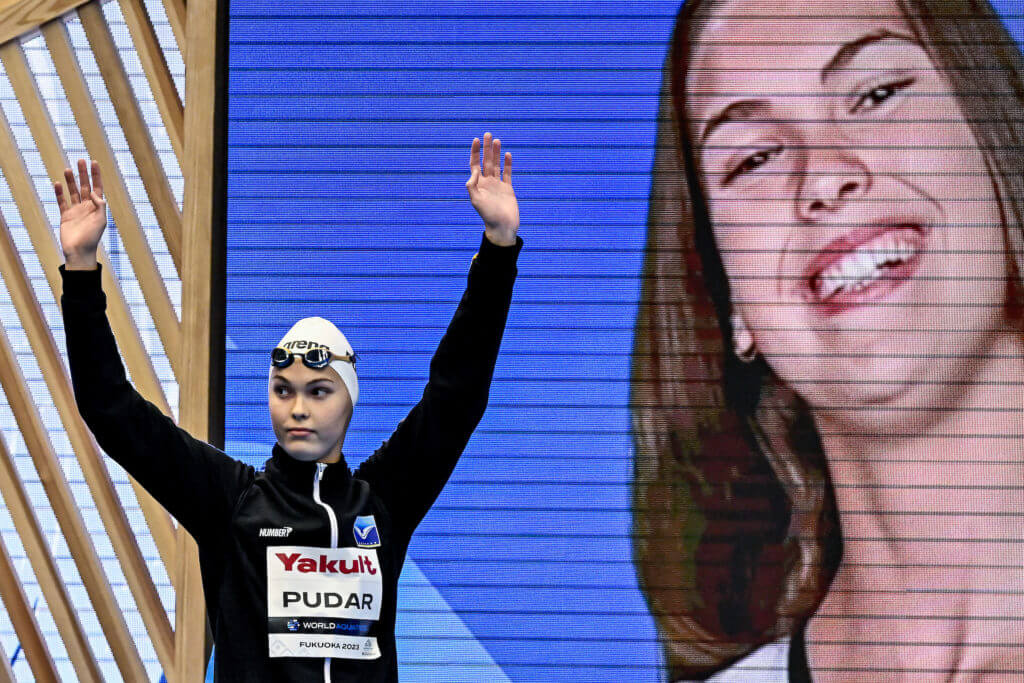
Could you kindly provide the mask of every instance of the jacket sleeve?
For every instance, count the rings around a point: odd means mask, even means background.
[[[76,401],[80,413],[102,449],[131,475],[187,529],[200,544],[212,540],[226,529],[234,504],[253,477],[252,469],[208,444],[194,438],[152,404],[141,397],[128,381],[106,313],[106,298],[101,287],[100,270],[70,271],[60,266],[63,283],[62,307],[71,377]]]
[[[447,482],[472,433],[482,417],[487,404],[489,389],[511,301],[512,288],[517,273],[516,260],[523,243],[519,237],[515,246],[498,247],[485,238],[471,265],[466,290],[430,364],[429,380],[421,398],[387,441],[357,469],[354,476],[368,481],[373,491],[383,499],[391,514],[396,530],[409,536],[425,515]]]

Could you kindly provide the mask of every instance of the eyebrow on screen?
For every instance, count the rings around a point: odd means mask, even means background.
[[[918,44],[912,37],[885,29],[881,29],[867,34],[851,42],[844,44],[821,70],[820,79],[823,83],[833,74],[846,68],[862,50],[877,43],[889,40],[896,40],[914,44]]]
[[[726,123],[741,120],[748,120],[768,109],[767,103],[756,100],[741,100],[730,104],[708,121],[701,137],[701,145],[707,140],[716,128]]]
[[[821,71],[819,79],[823,82],[833,74],[847,67],[861,51],[870,46],[886,40],[897,40],[917,44],[912,37],[885,29],[879,29],[841,46]],[[716,128],[726,123],[741,120],[748,120],[768,107],[764,102],[753,100],[745,100],[732,103],[708,121],[701,136],[701,145],[705,142]]]

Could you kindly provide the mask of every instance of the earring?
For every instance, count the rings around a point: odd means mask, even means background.
[[[741,362],[749,364],[755,360],[757,356],[757,350],[754,340],[745,323],[739,315],[734,313],[731,318],[734,348],[734,352]]]
[[[756,347],[752,344],[743,349],[735,349],[735,352],[740,361],[746,364],[752,363],[757,357],[758,353]]]

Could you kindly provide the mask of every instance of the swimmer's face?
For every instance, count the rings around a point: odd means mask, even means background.
[[[353,409],[348,390],[333,368],[311,369],[300,363],[293,363],[284,369],[273,368],[269,382],[269,408],[274,432],[279,444],[293,458],[304,461],[337,462],[340,458],[342,445]]]
[[[695,45],[686,81],[690,129],[715,236],[729,280],[734,308],[773,371],[820,412],[833,406],[940,405],[956,381],[969,380],[973,367],[965,357],[984,351],[1007,324],[1007,261],[1004,228],[991,174],[949,83],[916,40],[895,6],[883,1],[851,6],[848,0],[724,0],[713,4],[713,14]]]

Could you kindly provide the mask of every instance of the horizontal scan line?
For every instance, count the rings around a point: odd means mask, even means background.
[[[659,281],[661,276],[624,275],[599,273],[581,274],[570,276],[565,274],[528,273],[517,276],[517,281],[550,281],[561,282],[578,281],[641,282],[650,280]],[[234,270],[229,268],[227,272],[228,277],[235,280],[261,280],[271,277],[296,277],[295,269],[263,269],[258,273],[252,273],[247,270]],[[980,275],[976,276],[914,275],[912,279],[920,281],[955,282],[1006,282],[1006,277],[986,276]],[[456,279],[461,280],[467,276],[465,272],[440,273],[414,272],[391,272],[386,273],[392,277],[444,282]],[[739,275],[729,276],[730,281],[774,282],[783,281],[806,281],[806,276],[767,275]],[[382,275],[382,271],[348,271],[332,269],[331,276],[350,278],[376,278]],[[899,280],[904,278],[881,275],[876,280],[883,281],[892,279]],[[866,253],[871,253],[871,249],[857,250]],[[315,277],[322,273],[316,273],[306,277]],[[847,253],[837,249],[834,253]],[[903,332],[903,328],[896,328]]]
[[[899,641],[893,640],[856,640],[815,638],[807,642],[835,645],[863,645],[916,647],[933,647],[953,644],[960,646],[1007,648],[1019,648],[1021,644],[978,641],[966,641],[958,640],[954,642],[938,641],[915,641],[911,642],[903,640]],[[972,669],[959,669],[955,672],[972,671]]]
[[[532,436],[536,435],[581,436],[630,437],[636,433],[631,429],[579,429],[546,427],[537,429],[479,427],[474,433],[498,436]],[[893,439],[898,438],[910,438],[922,440],[937,440],[954,439],[969,440],[975,439],[990,440],[1016,440],[1024,438],[1024,434],[998,434],[994,433],[954,434],[931,434],[888,432],[880,434],[834,432],[819,430],[819,434],[825,436],[864,437]],[[383,430],[379,428],[351,428],[349,432],[380,434]],[[974,462],[985,464],[987,460],[957,460],[965,463]],[[702,407],[686,405],[685,409],[698,409]],[[390,424],[386,431],[390,433],[392,427]],[[715,408],[722,408],[716,404]]]
[[[948,464],[1013,465],[1020,464],[1020,460],[1014,459],[1000,460],[978,459],[937,459],[915,458],[900,459],[856,457],[846,458],[834,458],[830,457],[828,461],[837,463],[848,462],[864,463],[917,464]],[[972,435],[965,434],[954,436],[961,439],[979,438],[990,439],[1003,438],[1010,440],[1024,439],[1024,434],[1000,435]],[[874,435],[869,438],[875,438],[879,436],[892,437],[889,433],[882,435]],[[944,435],[936,438],[950,438],[950,435]],[[996,514],[994,513],[976,513],[981,515]],[[921,434],[922,439],[927,438]]]
[[[572,40],[562,37],[546,39],[524,39],[520,38],[506,38],[450,40],[445,38],[413,40],[379,39],[347,39],[339,40],[293,39],[259,40],[236,39],[231,41],[231,47],[268,46],[352,47],[367,46],[390,47],[438,47],[442,48],[481,47],[493,50],[508,47],[519,49],[533,47],[646,47],[664,48],[668,42],[663,39],[578,39]],[[835,47],[835,40],[715,40],[703,39],[695,41],[696,45],[746,48],[752,46],[785,47],[824,46]],[[1001,40],[948,40],[931,39],[928,44],[935,46],[1016,46],[1016,42]]]
[[[564,410],[605,410],[614,409],[625,410],[631,406],[627,403],[561,403],[557,404],[541,403],[529,403],[518,401],[492,401],[487,404],[492,408],[515,408]],[[898,406],[822,405],[817,408],[823,410],[874,413],[912,413],[951,412],[948,406],[918,406],[902,407]],[[1024,413],[1024,409],[1000,406],[990,407],[959,407],[955,412],[992,413],[1008,414]],[[382,401],[360,402],[360,406],[369,407],[386,408],[399,406],[412,408],[411,404]],[[232,405],[245,406],[266,406],[266,397],[261,399],[238,401]],[[685,405],[689,409],[712,408],[720,407],[718,403],[692,403]],[[658,406],[668,409],[679,407],[669,404]]]
[[[829,592],[846,595],[894,595],[899,596],[911,593],[920,593],[927,594],[934,593],[956,595],[977,595],[1016,596],[1021,595],[1022,591],[968,590],[919,590],[911,588],[889,589],[873,589],[845,590],[832,588]],[[687,593],[693,590],[692,586],[663,585],[647,583],[647,589],[665,592],[672,592]],[[567,586],[563,589],[587,590],[593,588],[584,584],[580,586]],[[595,590],[629,590],[629,585],[621,588],[615,587],[609,588],[603,587],[593,589]],[[497,584],[470,586],[476,588],[504,587]],[[541,583],[532,587],[541,588],[549,588]],[[1020,644],[1012,644],[1013,647],[1020,647]],[[516,583],[517,588],[523,585]]]
[[[569,480],[507,479],[459,479],[451,480],[451,485],[460,487],[475,486],[483,486],[517,488],[526,487],[536,488],[549,487],[576,487],[585,488],[596,487],[621,488],[630,486],[634,483],[634,479],[618,480]],[[891,490],[900,491],[904,490],[927,491],[1020,491],[1024,494],[1024,483],[1012,485],[997,484],[985,485],[951,484],[874,484],[870,483],[844,484],[832,482],[832,487],[836,489],[857,490]],[[1024,542],[1023,538],[1013,542]],[[955,541],[959,539],[944,539],[948,541]],[[896,537],[887,540],[901,540]],[[884,540],[882,539],[861,539],[865,540]]]
[[[918,380],[864,380],[810,379],[804,378],[796,380],[787,380],[787,385],[872,386],[972,386],[996,387],[1018,385],[1016,381],[996,381],[990,380],[982,382],[968,381]],[[556,386],[568,384],[576,384],[599,387],[657,386],[663,380],[643,379],[615,379],[584,377],[561,378],[494,375],[494,383],[517,383],[528,382]],[[360,372],[360,378],[381,382],[426,382],[427,375],[425,370],[422,374],[406,375],[385,375]],[[559,408],[570,408],[580,405],[588,407],[625,407],[621,402],[594,401],[589,403],[540,403],[532,405]],[[672,380],[673,384],[686,384],[713,387],[721,386],[721,377],[698,379],[683,378]],[[266,382],[266,371],[247,374],[229,374],[229,380]],[[665,407],[673,404],[661,403],[657,404],[645,403],[644,408]],[[257,405],[251,401],[231,401],[230,405]],[[373,353],[366,353],[365,358],[371,358]],[[428,355],[430,351],[424,349],[423,354]],[[263,356],[263,348],[257,352]]]
[[[454,538],[525,540],[572,540],[576,539],[611,540],[624,538],[628,534],[618,533],[528,533],[470,532],[465,531],[445,532],[435,532],[424,530],[417,530],[417,536],[443,539]],[[918,544],[956,544],[960,543],[973,544],[1010,545],[1024,544],[1024,539],[963,539],[935,538],[866,538],[843,536],[844,543],[860,542],[899,543],[906,545]],[[700,538],[704,544],[712,544],[716,541],[727,544],[735,542],[738,536],[734,533],[720,535],[705,535]],[[677,535],[633,533],[627,536],[637,539],[676,539]]]
[[[461,64],[457,66],[418,66],[406,65],[384,66],[360,65],[329,66],[317,65],[282,66],[232,66],[232,73],[303,73],[307,72],[330,73],[377,73],[394,74],[427,72],[460,75],[467,73],[534,73],[540,75],[550,73],[574,73],[585,74],[634,73],[661,74],[664,68],[658,66],[586,66],[543,66],[537,65],[477,66]],[[808,67],[698,67],[690,68],[691,72],[722,73],[736,72],[741,73],[801,73],[818,74],[820,69]],[[964,65],[956,67],[945,67],[944,71],[966,73],[1006,72],[1004,66],[976,66]],[[841,70],[847,73],[875,73],[877,68],[848,66]],[[47,75],[57,75],[55,70]]]
[[[461,668],[482,668],[490,670],[496,665],[504,672],[510,673],[514,670],[533,670],[564,669],[571,668],[577,671],[581,668],[605,670],[626,670],[630,671],[641,670],[661,671],[661,664],[625,663],[621,664],[609,663],[554,663],[550,662],[538,663],[525,663],[519,660],[511,660],[507,661],[500,658],[495,658],[494,663],[474,662],[448,662],[440,663],[435,660],[427,660],[423,661],[407,660],[399,656],[399,663],[405,667],[423,666],[434,669],[441,667],[448,669],[456,665]],[[611,616],[615,613],[609,612],[600,614]],[[507,613],[515,616],[518,612],[513,611]],[[435,613],[446,615],[451,612],[440,612]],[[459,614],[467,611],[460,609]],[[562,614],[560,611],[551,614]]]
[[[452,512],[507,512],[565,514],[581,513],[592,514],[611,514],[633,513],[647,509],[643,506],[615,507],[599,507],[520,506],[508,505],[478,506],[456,505],[435,505],[430,509]],[[1006,512],[922,511],[841,510],[841,515],[858,516],[913,517],[984,518],[1024,518],[1024,512]],[[571,486],[575,482],[561,482]],[[632,484],[636,481],[631,481],[627,484]]]
[[[492,555],[484,558],[467,556],[434,558],[423,556],[419,556],[415,558],[416,565],[445,565],[456,564],[491,565],[495,564],[511,568],[522,564],[559,566],[564,565],[581,565],[604,566],[633,565],[637,562],[632,558],[613,559],[571,558],[548,559],[520,558],[496,559]],[[1012,570],[1021,568],[1019,563],[1011,564],[915,563],[880,563],[844,562],[851,567],[894,569],[1008,569]],[[677,567],[679,562],[678,558],[659,562],[645,560],[644,565],[654,568],[663,567]],[[732,561],[723,560],[718,562],[712,561],[704,561],[700,564],[705,567],[733,567]],[[780,566],[785,565],[785,561],[780,559],[776,564]]]
[[[975,255],[1004,254],[1007,250],[1000,248],[993,249],[927,249],[926,252],[930,254],[951,255]],[[755,248],[731,248],[723,250],[723,253],[737,253],[772,254],[779,253],[779,249]],[[994,224],[986,225],[955,225],[933,226],[933,228],[976,229],[982,230],[992,228]],[[769,224],[745,224],[745,227],[762,227],[768,229],[792,227],[795,223],[779,223]],[[817,254],[820,250],[810,248],[804,249],[792,248],[786,249],[787,253],[810,254]],[[740,226],[744,224],[719,222],[719,227],[729,227]],[[861,227],[865,224],[851,224],[849,225],[837,225],[829,227]],[[676,248],[676,252],[685,253],[690,250]]]
[[[245,18],[261,18],[284,19],[297,18],[327,19],[334,18],[354,20],[427,20],[446,19],[459,21],[504,20],[515,22],[530,20],[549,20],[560,23],[568,19],[589,20],[621,19],[626,20],[646,20],[676,17],[676,10],[666,12],[610,13],[606,12],[573,14],[554,12],[550,13],[494,14],[483,13],[461,14],[442,13],[432,14],[411,13],[381,14],[338,12],[291,15],[287,14],[266,14],[259,12],[243,12],[234,16]],[[892,19],[892,14],[874,14],[865,12],[853,14],[825,14],[803,13],[799,15],[780,15],[747,13],[738,14],[724,13],[717,15],[723,18],[794,21],[828,19]],[[935,16],[950,19],[975,19],[976,15],[938,11]],[[1007,12],[1000,15],[1005,19],[1024,18],[1021,14]]]
[[[563,40],[558,38],[542,40],[525,40],[520,38],[503,40],[499,39],[485,40],[478,39],[462,40],[447,40],[443,39],[423,40],[370,39],[324,40],[307,39],[249,40],[231,40],[231,47],[277,47],[304,46],[324,48],[335,47],[360,47],[364,46],[409,48],[420,47],[453,48],[468,47],[482,47],[492,50],[504,47],[524,48],[533,47],[601,47],[605,46],[648,47],[664,47],[667,43],[663,40],[622,39],[618,40],[597,39],[591,40]],[[942,44],[932,40],[931,44]],[[834,43],[818,43],[828,45]],[[953,43],[959,45],[963,43]]]
[[[375,228],[394,225],[393,221],[368,219],[346,220],[342,217],[336,220],[298,217],[293,220],[265,218],[258,221],[258,225],[263,226],[354,228]],[[640,247],[612,247],[593,245],[578,247],[574,244],[561,247],[545,247],[531,248],[530,253],[560,253],[566,251],[580,252],[617,253],[653,252],[657,253],[684,254],[697,252],[695,248],[666,246],[654,248]],[[608,229],[641,227],[644,221],[560,221],[548,220],[536,224],[543,227],[572,228],[604,228]],[[721,226],[786,227],[793,225],[794,221],[728,221],[722,220],[715,223]],[[931,223],[932,228],[989,228],[1002,224],[997,222],[981,223],[962,222],[958,223]],[[478,228],[477,223],[452,220],[446,224],[436,223],[421,224],[425,227],[452,229]],[[414,247],[399,247],[403,249],[430,251],[473,251],[476,246],[445,247],[429,245]],[[1004,250],[928,249],[932,253],[1001,253]],[[830,222],[830,228],[861,227],[865,222]],[[366,245],[352,246],[331,246],[336,250],[366,250]],[[236,219],[239,231],[245,232],[244,228],[252,224],[250,220],[243,221]],[[778,249],[750,249],[750,251],[776,252]],[[266,245],[261,243],[260,247],[247,247],[267,249]],[[580,239],[580,235],[574,235],[574,239]]]
[[[868,483],[846,484],[832,482],[833,488],[855,490],[910,490],[943,491],[1019,491],[1024,492],[1024,483],[1011,485],[1007,484],[991,484],[983,485],[961,484],[886,484]],[[895,536],[889,539],[881,538],[867,538],[859,540],[927,540],[925,539],[902,539]],[[936,539],[945,542],[956,542],[966,539],[950,539]],[[1011,541],[1014,542],[1024,542],[1024,538]],[[981,541],[986,539],[975,539]]]
[[[846,667],[819,665],[815,664],[815,671],[844,672],[901,673],[933,673],[956,674],[972,673],[979,674],[1019,674],[1024,673],[1024,669],[1017,668],[1013,669],[981,668],[962,668],[958,667],[954,669],[946,668],[904,667],[862,667],[850,666]]]
[[[542,143],[518,142],[513,144],[516,150],[558,150],[562,149],[581,150],[608,150],[613,151],[627,149],[646,151],[659,149],[676,150],[676,145],[670,144],[620,142],[608,140],[597,143],[590,143],[583,141],[575,143],[560,143],[554,142]],[[239,142],[231,143],[234,149],[282,150],[375,150],[394,151],[396,146],[370,142],[355,142],[332,144],[298,143],[281,144],[269,138],[266,142],[251,143]],[[813,145],[808,144],[800,145],[799,149],[845,150],[849,149],[874,150],[961,150],[965,149],[1008,150],[1021,148],[1015,145],[896,145],[888,143],[884,145],[861,145],[845,143],[841,145],[829,145],[825,144]],[[403,142],[399,149],[462,150],[466,148],[463,142],[446,144],[441,142],[427,143]],[[260,122],[265,119],[253,119]],[[303,222],[300,218],[295,222]]]
[[[435,14],[401,13],[389,14],[349,13],[345,12],[306,14],[277,14],[245,11],[241,13],[232,13],[233,18],[290,20],[295,19],[345,19],[355,21],[368,21],[381,20],[391,22],[398,20],[426,20],[432,23],[439,19],[469,22],[479,22],[484,20],[499,21],[504,20],[518,23],[527,20],[547,20],[560,23],[568,19],[591,20],[617,19],[632,20],[645,20],[671,18],[675,16],[675,12],[659,13],[631,13],[563,14],[559,13],[541,14],[536,13],[494,14],[479,13],[461,14],[439,13]]]
[[[770,20],[775,22],[790,21],[796,22],[802,19],[818,20],[823,19],[833,20],[838,19],[892,19],[892,14],[881,13],[875,14],[871,12],[826,14],[804,13],[797,15],[787,15],[752,13],[724,13],[717,13],[715,17],[739,20]],[[977,19],[977,15],[969,13],[945,12],[940,10],[934,13],[934,17],[949,18]],[[1024,15],[1009,12],[1000,15],[1005,18],[1013,18],[1024,17]]]
[[[403,196],[401,200],[395,199],[389,195],[377,194],[360,195],[352,194],[339,197],[334,193],[328,194],[299,194],[290,193],[286,196],[290,200],[334,200],[350,202],[355,201],[380,201],[384,203],[394,203],[416,201],[439,205],[463,203],[464,199],[455,195],[447,196],[425,195]],[[533,196],[522,202],[549,202],[570,200],[577,203],[596,204],[606,203],[611,204],[625,202],[646,203],[648,199],[647,195],[617,195],[597,197],[583,197],[571,194]],[[896,202],[903,204],[939,201],[952,204],[975,204],[990,203],[992,199],[986,198],[970,199],[936,197],[932,199],[917,198],[901,199],[880,197],[876,198],[861,198],[846,200],[849,204],[860,203],[886,204]],[[278,198],[279,194],[231,192],[228,197],[237,200]],[[777,197],[759,197],[756,201],[763,203],[773,202],[788,203],[794,202],[793,196],[781,196]],[[717,202],[751,202],[750,198],[744,197],[718,198]],[[797,225],[796,221],[790,223],[781,223],[781,225]]]
[[[583,309],[596,306],[633,310],[638,306],[650,305],[675,306],[679,302],[646,301],[642,300],[586,299],[568,302],[563,299],[532,299],[514,301],[514,307],[520,309],[536,306],[561,306],[567,309],[578,308]],[[349,305],[370,304],[382,307],[407,304],[424,305],[448,305],[458,301],[458,293],[453,291],[452,298],[389,298],[385,299],[332,296],[329,300],[335,305],[345,304]],[[915,303],[907,302],[895,303],[871,302],[873,308],[993,308],[1001,308],[1001,305],[966,302],[960,303]],[[261,304],[309,304],[310,298],[272,296],[266,294],[259,296],[233,296],[229,298],[229,303]],[[748,300],[741,302],[751,306],[760,305],[779,306],[780,302],[776,300]],[[511,350],[501,353],[515,355],[554,355],[549,353],[516,352]],[[581,353],[577,355],[629,355],[626,351],[618,353]],[[1015,358],[1015,356],[980,355],[976,357],[992,358],[1001,357]],[[972,356],[962,354],[957,356],[943,355],[933,357],[950,357],[967,358]],[[680,353],[676,355],[703,355],[703,351],[689,353]],[[816,354],[823,356],[835,357],[840,354]],[[902,357],[915,357],[911,354]]]
[[[889,308],[893,309],[906,308],[968,309],[975,308],[1000,309],[1004,307],[1000,302],[992,304],[976,302],[946,302],[942,303],[922,302],[882,302],[877,301],[869,303],[872,308]],[[734,301],[753,306],[758,305],[781,306],[783,302],[772,300],[737,299]],[[1015,358],[1019,356],[998,356],[1000,357]],[[996,357],[994,356],[980,356],[984,357]]]
[[[252,176],[273,175],[277,177],[327,176],[337,179],[359,176],[425,176],[430,177],[465,176],[466,172],[461,168],[443,169],[318,169],[298,169],[275,171],[260,169],[239,168],[230,170],[230,174],[236,176]],[[598,177],[649,177],[651,173],[650,169],[633,171],[620,169],[598,170],[579,170],[569,167],[556,168],[546,167],[540,170],[516,170],[517,177],[556,174],[560,176],[577,178]],[[948,171],[909,171],[875,173],[876,176],[898,175],[902,177],[950,177],[957,178],[980,177],[989,178],[990,174],[983,172],[976,173]],[[836,177],[837,173],[810,171],[800,171],[801,177]],[[788,176],[793,172],[759,169],[759,175],[769,175]],[[705,175],[712,177],[729,175],[730,171],[713,172],[705,170]],[[737,146],[736,149],[751,150],[750,146]],[[1024,174],[1008,174],[1003,177],[1024,176]],[[980,198],[976,201],[991,201],[991,198]]]
[[[677,17],[676,9],[664,12],[612,12],[584,13],[538,12],[506,14],[474,13],[397,13],[379,14],[352,12],[313,13],[294,15],[304,18],[330,18],[334,17],[352,20],[389,20],[404,19],[426,20],[445,19],[471,21],[488,20],[506,20],[514,22],[525,20],[550,20],[559,23],[567,19],[589,20],[618,19],[631,19],[644,20]],[[719,13],[719,17],[745,20],[750,19],[786,20],[851,19],[892,19],[892,14],[864,12],[855,13],[819,14],[807,12],[796,15],[785,15],[750,13]],[[265,14],[261,12],[243,12],[239,16],[246,18],[264,18],[287,19],[293,16],[288,14]],[[934,16],[951,19],[958,18],[974,19],[977,15],[955,12],[936,11]],[[999,15],[1006,19],[1024,18],[1024,14],[1008,12]]]
[[[912,279],[923,281],[958,282],[1006,282],[1006,277],[989,276],[981,275],[974,276],[970,275],[919,275],[915,274]],[[730,281],[737,280],[773,282],[778,281],[806,281],[807,277],[800,275],[750,275],[736,274],[728,276]],[[602,276],[607,279],[626,280],[639,280],[643,278],[633,276],[615,275]],[[565,275],[532,275],[536,279],[565,279]],[[847,249],[837,249],[831,250],[825,249],[819,253],[848,253]],[[903,278],[888,277],[883,275],[877,280],[902,280]],[[876,250],[859,248],[855,251],[869,254]],[[601,276],[576,276],[582,279],[601,278]],[[254,275],[255,278],[262,275]]]
[[[528,642],[571,643],[580,642],[603,643],[658,643],[657,639],[614,636],[600,637],[570,636],[560,637],[556,636],[512,635],[507,636],[489,635],[469,635],[463,636],[444,633],[439,633],[435,635],[403,635],[399,636],[401,640],[472,642],[476,641],[516,643],[522,641]],[[432,662],[436,666],[462,665],[462,662],[454,662],[449,660],[443,664]],[[649,664],[645,665],[637,664],[635,668],[657,668]],[[397,612],[402,613],[403,609],[399,608]],[[687,642],[695,642],[689,638]]]

